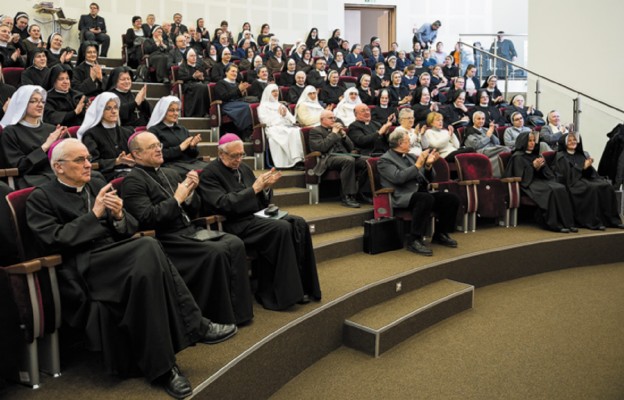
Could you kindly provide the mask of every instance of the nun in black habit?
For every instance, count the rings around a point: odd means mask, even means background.
[[[121,192],[124,200],[124,205],[132,215],[136,217],[142,229],[155,229],[157,238],[162,244],[166,253],[172,261],[184,280],[204,315],[212,320],[222,323],[241,324],[249,321],[253,318],[252,297],[248,273],[244,243],[236,236],[229,234],[203,241],[193,240],[197,234],[205,233],[205,229],[194,225],[190,220],[200,209],[200,199],[195,189],[199,181],[197,173],[193,170],[184,177],[170,169],[160,167],[163,161],[161,149],[157,146],[158,140],[151,132],[141,132],[131,137],[129,145],[137,165],[123,181]]]
[[[136,95],[132,91],[132,70],[126,66],[121,66],[114,69],[109,77],[107,81],[107,91],[116,95],[120,99],[119,112],[120,124],[125,127],[133,127],[146,126],[152,113],[152,109],[149,103],[146,99],[147,91],[146,85],[143,86]]]
[[[520,183],[522,193],[531,198],[540,209],[542,222],[551,230],[562,233],[577,232],[578,230],[574,225],[573,209],[565,186],[557,182],[555,175],[545,161],[544,157],[540,156],[539,151],[538,139],[533,132],[524,132],[517,137],[514,152],[506,168],[505,177],[518,177],[522,179]]]
[[[86,111],[86,104],[88,100],[84,94],[72,88],[72,70],[67,64],[60,64],[55,66],[51,69],[49,83],[51,88],[48,92],[44,115],[44,120],[49,123],[54,124],[59,124],[65,126],[80,126],[83,122]]]
[[[98,171],[104,175],[107,181],[118,177],[127,175],[135,163],[130,154],[127,142],[134,131],[119,125],[119,112],[120,100],[114,93],[104,92],[95,98],[87,111],[85,119],[77,133],[78,138],[87,148],[94,161],[98,163],[99,167]]]
[[[246,82],[242,82],[238,83],[236,79],[238,75],[238,67],[234,64],[229,64],[225,70],[226,77],[218,81],[214,89],[215,96],[215,100],[220,100],[223,102],[221,107],[223,113],[229,116],[232,120],[238,132],[244,137],[250,136],[252,124],[251,112],[249,108],[249,104],[243,101],[243,97],[247,95],[247,90],[251,85]]]
[[[202,169],[208,164],[200,159],[197,144],[202,140],[199,134],[193,135],[182,125],[178,124],[181,104],[180,99],[174,96],[165,96],[160,99],[156,105],[151,118],[146,129],[155,134],[162,144],[163,148],[164,166],[175,170],[182,176],[186,176],[188,171]]]
[[[613,227],[624,228],[618,213],[618,207],[615,192],[609,181],[599,176],[593,165],[593,159],[584,152],[580,135],[569,133],[559,138],[559,150],[556,155],[554,169],[560,182],[566,186],[574,209],[574,218],[578,226],[596,230],[603,230],[607,227]]]
[[[73,70],[72,87],[77,90],[88,96],[95,96],[102,92],[105,84],[105,78],[101,67],[98,62],[98,51],[99,47],[97,42],[86,42],[82,44],[78,54],[77,65]]]
[[[184,117],[204,117],[209,112],[210,102],[208,88],[209,78],[208,71],[202,62],[198,62],[198,58],[195,50],[189,49],[186,53],[186,58],[181,64],[178,71],[178,79],[183,82],[182,89],[184,97]]]
[[[67,134],[67,128],[44,123],[42,120],[47,93],[40,86],[26,85],[20,87],[14,94],[7,110],[0,124],[3,128],[0,142],[4,157],[5,167],[18,168],[20,174],[16,179],[16,188],[19,189],[31,186],[38,186],[55,178],[51,168],[46,154],[52,143]]]
[[[21,85],[37,85],[42,87],[46,90],[51,89],[49,77],[50,73],[50,68],[47,67],[47,59],[46,50],[43,48],[36,48],[28,53],[27,62],[28,67],[22,72],[21,81]]]

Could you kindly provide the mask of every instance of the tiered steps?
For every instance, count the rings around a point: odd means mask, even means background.
[[[445,319],[462,311],[472,308],[474,293],[474,286],[447,279],[443,279],[407,293],[400,294],[402,288],[400,280],[395,283],[396,297],[362,311],[345,320],[344,324],[343,341],[345,345],[361,351],[372,356],[377,357],[411,336]]]

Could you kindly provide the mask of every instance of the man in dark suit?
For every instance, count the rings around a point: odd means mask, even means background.
[[[408,250],[424,255],[429,256],[433,254],[430,248],[424,244],[423,239],[426,224],[432,212],[437,213],[438,221],[432,241],[450,247],[457,247],[457,242],[447,234],[453,231],[459,205],[459,199],[455,194],[440,192],[428,193],[428,185],[435,175],[432,164],[440,157],[436,150],[424,150],[418,157],[409,153],[410,147],[409,136],[406,130],[398,127],[389,137],[389,143],[390,149],[379,159],[378,166],[382,187],[395,189],[392,194],[393,206],[397,208],[408,208],[412,210],[412,219],[410,232],[412,241],[408,246]]]
[[[322,58],[318,58],[315,63],[315,69],[311,70],[307,75],[307,83],[313,86],[319,90],[327,80],[327,74],[325,70],[326,66],[326,61]]]
[[[171,69],[172,66],[176,66],[181,65],[182,61],[186,59],[186,53],[188,49],[186,45],[185,36],[183,35],[178,35],[175,39],[175,47],[169,51],[168,58],[168,69]]]
[[[273,310],[284,310],[299,302],[322,299],[309,227],[303,218],[292,215],[286,215],[278,219],[268,218],[267,209],[272,198],[274,184],[281,178],[281,173],[273,169],[256,177],[252,169],[242,162],[245,155],[243,141],[236,134],[226,134],[219,139],[218,158],[211,162],[200,174],[200,184],[197,190],[202,200],[204,215],[219,214],[226,217],[223,227],[226,232],[233,234],[242,239],[247,249],[255,250],[259,255],[255,263],[257,273],[258,283],[256,298],[265,308]]]
[[[107,57],[107,53],[110,45],[110,36],[106,34],[106,24],[104,18],[98,15],[99,11],[99,5],[96,3],[90,3],[90,13],[80,17],[78,28],[80,32],[80,36],[83,41],[94,41],[100,44],[101,53],[100,57]]]
[[[326,110],[321,112],[320,121],[321,125],[311,130],[310,135],[309,143],[311,151],[318,151],[323,153],[313,171],[317,176],[321,176],[326,170],[330,169],[339,170],[341,179],[341,200],[343,205],[347,207],[358,208],[361,206],[355,198],[358,193],[358,183],[361,189],[365,185],[366,179],[366,163],[357,155],[351,155],[355,148],[351,139],[347,136],[345,128],[341,123],[336,122],[336,119],[332,111]],[[362,200],[368,202],[368,199],[363,198]]]
[[[188,29],[186,25],[182,24],[182,15],[179,13],[175,13],[173,16],[173,23],[171,26],[171,37],[177,37],[178,35],[182,35],[187,32],[188,32]]]
[[[365,155],[380,155],[388,150],[388,136],[389,130],[396,118],[393,112],[384,124],[384,125],[372,120],[370,108],[365,104],[359,104],[354,107],[354,112],[356,120],[349,125],[349,136],[359,153]]]

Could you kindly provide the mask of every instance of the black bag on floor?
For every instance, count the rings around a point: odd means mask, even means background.
[[[401,239],[398,220],[393,217],[392,218],[372,219],[364,222],[364,235],[363,252],[370,254],[376,254],[388,251],[399,249],[403,247],[403,240]]]

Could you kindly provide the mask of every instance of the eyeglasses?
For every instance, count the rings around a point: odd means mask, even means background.
[[[244,158],[246,155],[247,154],[243,152],[241,153],[231,153],[223,152],[232,160],[238,160]]]
[[[180,111],[180,109],[176,109],[178,108],[174,109],[168,109],[167,112],[175,113],[179,113]]]
[[[523,117],[517,117],[512,120],[514,121],[519,121],[523,120]]]
[[[151,151],[157,149],[163,150],[163,144],[160,142],[156,142],[144,148],[143,150]]]
[[[119,110],[119,107],[115,105],[116,106],[107,106],[103,109],[106,111]]]
[[[29,104],[41,104],[45,105],[46,103],[46,101],[42,99],[31,99],[33,100],[29,100]]]
[[[70,160],[66,160],[60,159],[56,161],[60,162],[72,162],[80,165],[84,165],[87,160],[90,164],[92,161],[93,157],[89,155],[90,156],[83,157],[85,156],[74,158],[76,159]]]

